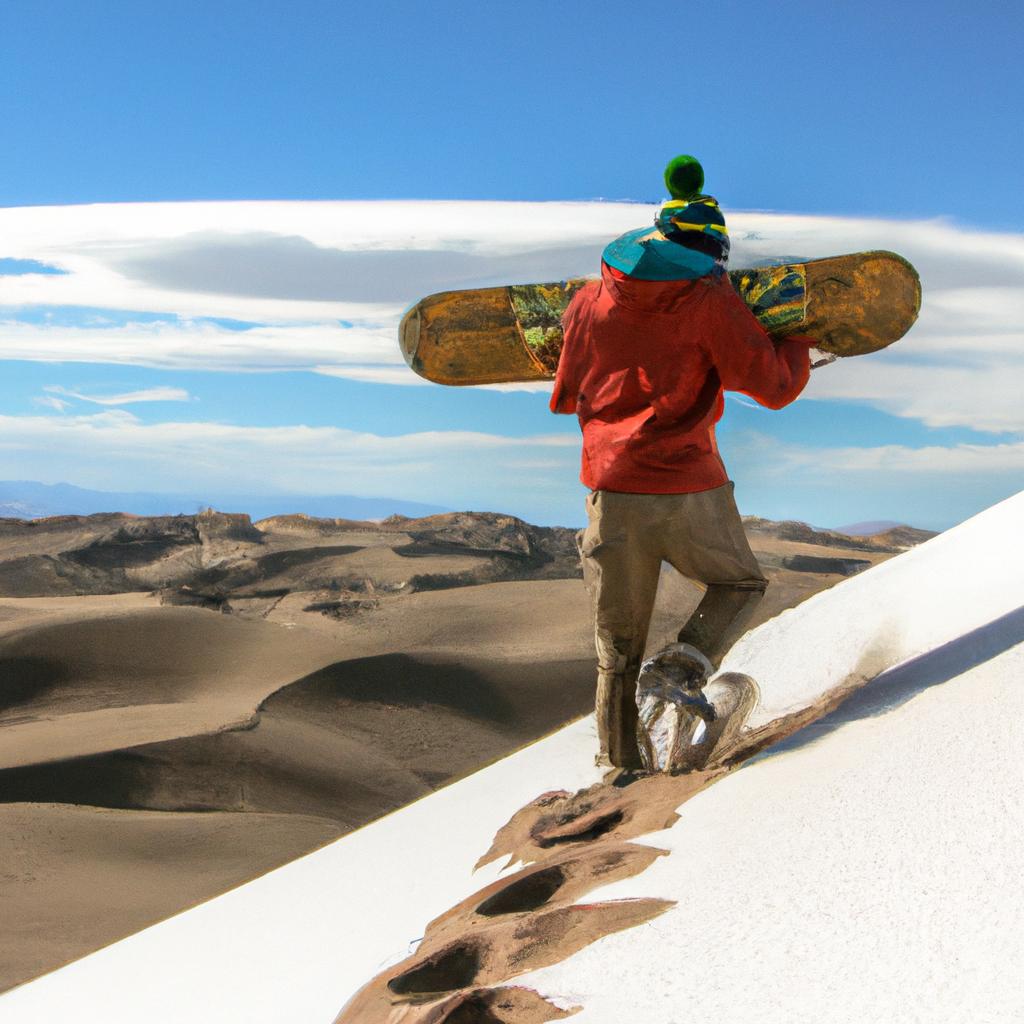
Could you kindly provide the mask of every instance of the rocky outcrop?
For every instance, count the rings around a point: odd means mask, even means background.
[[[380,522],[317,518],[300,514],[272,517],[253,524],[247,515],[221,513],[209,508],[194,515],[146,517],[114,513],[34,519],[0,519],[0,597],[99,595],[135,591],[159,593],[166,602],[261,616],[290,593],[309,594],[304,608],[334,617],[373,611],[382,596],[511,581],[569,579],[581,576],[574,529],[535,526],[513,516],[490,512],[445,513],[415,519],[397,515]],[[843,576],[853,574],[871,562],[851,556],[854,552],[894,552],[931,535],[902,526],[873,538],[854,538],[815,530],[805,524],[748,518],[745,523],[764,566],[772,569]],[[841,549],[831,554],[770,550],[775,541],[804,543]]]
[[[381,529],[381,525],[376,522],[338,518],[327,518],[310,516],[302,513],[267,517],[254,524],[255,529],[263,533],[286,534],[301,537],[324,537],[343,532],[360,531],[375,531]],[[403,517],[391,517],[399,520]]]
[[[869,559],[846,558],[800,554],[783,555],[758,553],[758,560],[763,568],[779,568],[799,572],[830,574],[842,576],[852,576],[873,564]]]
[[[752,541],[759,537],[768,537],[780,540],[830,547],[877,552],[896,552],[925,541],[937,535],[933,532],[905,526],[900,526],[875,535],[863,536],[851,536],[834,531],[817,529],[805,523],[797,521],[773,521],[751,516],[743,516],[744,527]]]
[[[432,554],[454,554],[473,555],[492,559],[491,568],[452,585],[530,578],[535,579],[575,578],[581,575],[575,541],[575,530],[559,527],[537,527],[511,516],[492,513],[447,513],[415,520],[393,518],[384,522],[393,527],[398,527],[411,538],[411,543],[395,550],[406,558]]]
[[[922,543],[937,535],[936,533],[907,526],[899,526],[869,537],[873,542],[888,549],[903,550]]]

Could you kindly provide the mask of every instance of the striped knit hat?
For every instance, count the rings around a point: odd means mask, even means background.
[[[635,279],[663,281],[695,279],[710,274],[723,272],[729,256],[729,238],[725,220],[715,199],[702,193],[704,174],[700,162],[690,155],[681,155],[671,161],[665,171],[665,183],[673,198],[661,206],[653,228],[633,229],[610,243],[603,252],[603,262]]]
[[[704,253],[724,265],[728,259],[730,248],[728,230],[716,199],[710,196],[699,194],[687,199],[673,199],[662,206],[655,221],[657,229],[669,240]]]

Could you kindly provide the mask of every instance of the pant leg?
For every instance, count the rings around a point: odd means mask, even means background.
[[[684,575],[706,585],[706,591],[700,603],[678,634],[678,641],[689,643],[701,650],[715,666],[746,629],[767,587],[767,582],[749,546],[733,496],[732,482],[713,490],[677,496],[679,506],[673,511],[671,527],[665,530],[665,559]]]
[[[596,492],[587,499],[588,523],[579,545],[586,583],[591,593],[595,619],[595,644],[599,663],[595,707],[600,751],[614,766],[641,767],[636,737],[637,716],[636,682],[644,651],[659,578],[661,559],[653,543],[648,495]]]
[[[703,653],[716,668],[720,665],[722,658],[745,631],[764,594],[764,589],[760,588],[713,584],[708,586],[706,593],[691,617],[679,632],[677,638],[679,642],[691,644]]]

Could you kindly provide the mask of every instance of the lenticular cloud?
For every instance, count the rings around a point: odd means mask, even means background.
[[[594,274],[607,239],[653,219],[655,206],[621,203],[379,202],[262,202],[142,204],[0,210],[3,256],[65,270],[64,274],[24,274],[0,279],[0,358],[121,363],[176,369],[258,370],[303,369],[370,382],[419,384],[402,360],[394,338],[404,308],[431,291]],[[1024,370],[1021,294],[1024,290],[1024,236],[973,231],[941,221],[899,221],[730,211],[734,266],[780,257],[803,259],[874,248],[895,249],[910,258],[921,272],[925,299],[920,322],[898,346],[867,361],[849,360],[814,376],[807,397],[863,403],[934,426],[963,426],[998,434],[1024,431],[1024,416],[1013,385]]]

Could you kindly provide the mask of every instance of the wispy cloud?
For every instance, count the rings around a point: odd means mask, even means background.
[[[70,407],[71,403],[51,395],[42,395],[33,398],[33,403],[42,407],[52,409],[61,412]]]
[[[1015,434],[1024,432],[1024,408],[1021,401],[1021,387],[1024,380],[1024,334],[1017,339],[1022,352],[988,352],[966,349],[948,350],[940,360],[934,352],[923,351],[921,335],[906,341],[906,350],[879,353],[870,360],[851,360],[816,370],[805,393],[808,398],[862,402],[898,416],[914,419],[932,427],[966,427],[995,434]]]
[[[192,398],[186,389],[171,387],[156,387],[138,391],[107,395],[88,395],[56,385],[44,386],[44,390],[52,395],[59,395],[102,406],[119,406],[139,403],[160,402],[190,402]],[[69,404],[58,399],[51,399],[50,403],[57,407],[65,407]],[[46,399],[40,399],[40,404],[45,403]]]
[[[967,444],[913,446],[892,444],[872,446],[814,447],[785,443],[769,435],[752,432],[730,438],[729,467],[738,484],[736,493],[742,509],[777,518],[791,518],[798,507],[800,517],[818,525],[833,526],[870,518],[897,518],[915,525],[937,529],[945,528],[1020,490],[1024,476],[1024,440],[989,445]]]
[[[0,479],[40,479],[40,451],[46,451],[44,483],[71,480],[82,486],[114,491],[196,492],[205,488],[222,493],[340,493],[389,496],[456,507],[501,509],[543,522],[578,523],[582,516],[578,473],[579,443],[577,436],[542,434],[521,438],[474,431],[429,430],[393,436],[328,427],[260,427],[198,421],[145,423],[121,407],[85,415],[0,416]],[[989,445],[845,447],[831,450],[782,443],[766,435],[750,434],[732,439],[728,456],[743,510],[786,519],[799,507],[807,520],[828,526],[872,517],[903,518],[918,525],[945,527],[1018,490],[1024,475],[1024,441]]]
[[[67,274],[0,276],[0,359],[110,363],[173,370],[259,371],[302,370],[369,383],[426,385],[406,367],[397,346],[397,325],[405,308],[426,291],[593,274],[606,240],[652,218],[654,207],[615,203],[293,203],[154,204],[0,210],[0,236],[10,257],[67,269]],[[935,427],[964,427],[992,434],[993,445],[802,449],[771,442],[768,451],[732,444],[728,462],[755,512],[790,514],[801,489],[811,510],[827,491],[845,502],[842,520],[899,514],[925,524],[947,524],[1014,488],[1024,469],[1024,405],[1018,400],[1024,365],[1024,235],[976,231],[943,221],[901,221],[729,212],[736,267],[769,257],[811,258],[866,249],[893,249],[908,257],[921,272],[925,302],[918,323],[900,344],[867,358],[843,360],[814,372],[807,397],[859,404]],[[32,477],[44,449],[48,476],[106,489],[190,489],[194,482],[304,492],[311,486],[468,506],[565,508],[577,506],[578,436],[505,438],[495,434],[439,431],[392,437],[304,426],[243,428],[209,423],[142,423],[124,410],[134,402],[187,401],[185,390],[156,388],[107,396],[94,388],[50,391],[34,401],[57,416],[7,417],[0,434],[0,474]],[[95,416],[73,416],[73,402],[91,402],[107,410]],[[551,385],[535,383],[489,386],[499,390],[545,391]],[[895,494],[910,498],[901,514],[885,503]]]
[[[732,402],[745,408],[767,412],[768,410],[754,401],[738,393],[728,392],[726,396],[727,401]]]
[[[0,358],[128,363],[152,367],[233,370],[303,369],[370,382],[419,383],[398,354],[395,331],[403,309],[426,291],[595,273],[602,244],[621,231],[652,219],[654,207],[617,203],[532,203],[249,202],[121,205],[0,210],[0,233],[11,256],[69,270],[64,276],[31,274],[0,279]],[[923,275],[924,304],[920,321],[899,346],[866,359],[843,360],[814,374],[809,397],[860,402],[932,425],[957,425],[999,433],[1024,432],[1024,406],[1015,400],[1013,381],[1024,378],[1024,236],[971,230],[943,221],[906,221],[729,212],[735,266],[772,256],[815,257],[872,248],[896,249],[912,260]],[[84,306],[166,313],[170,320],[93,326],[22,322],[17,314],[23,306]],[[260,325],[247,330],[228,330],[207,318],[228,318]]]
[[[578,443],[572,436],[540,434],[523,439],[473,431],[425,431],[392,437],[331,427],[251,427],[199,421],[144,423],[123,408],[86,415],[0,417],[0,479],[39,479],[38,451],[47,451],[45,483],[73,479],[78,485],[110,490],[188,491],[205,486],[224,492],[250,492],[254,489],[299,493],[389,494],[400,498],[431,500],[444,494],[444,504],[473,505],[490,494],[497,508],[511,487],[529,493],[542,467],[551,472],[546,482],[571,491],[578,463]]]
[[[396,326],[358,323],[347,329],[334,322],[261,326],[246,330],[225,329],[206,321],[134,323],[112,328],[49,326],[3,321],[0,309],[0,358],[52,362],[74,361],[132,365],[164,369],[198,369],[220,371],[252,371],[306,369],[327,373],[363,368],[386,367],[388,382],[418,383],[418,378],[407,368],[396,343]]]
[[[403,362],[399,365],[320,365],[312,367],[313,371],[321,375],[366,382],[405,385],[421,385],[430,386],[430,382],[413,373]]]
[[[825,450],[773,445],[774,471],[784,475],[791,471],[809,470],[816,474],[908,474],[940,476],[975,474],[1014,474],[1024,483],[1024,441],[989,445],[963,444],[914,448],[900,445],[887,445],[861,448],[847,447]]]

